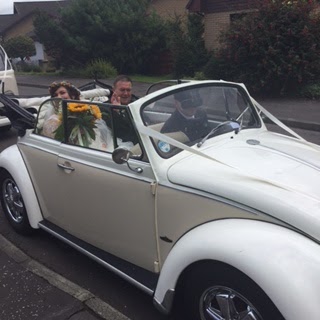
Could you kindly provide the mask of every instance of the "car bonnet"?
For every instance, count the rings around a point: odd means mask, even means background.
[[[235,139],[221,145],[210,146],[202,150],[205,156],[197,155],[192,155],[185,158],[172,165],[169,169],[167,175],[169,181],[174,184],[198,190],[248,206],[292,225],[320,240],[320,147],[316,145],[273,133],[264,132],[251,139]]]

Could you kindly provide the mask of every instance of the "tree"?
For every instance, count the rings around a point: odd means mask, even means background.
[[[54,17],[44,12],[38,12],[35,17],[34,22],[35,32],[37,37],[44,46],[46,53],[55,60],[56,67],[59,68],[63,60],[64,53],[68,52],[68,48],[66,46],[66,34],[63,28],[60,24],[59,18]]]
[[[205,43],[203,35],[205,30],[202,16],[198,14],[189,14],[188,19],[187,28],[188,32],[187,36],[188,40],[188,49],[191,53],[191,62],[193,73],[202,69],[209,59],[209,55],[207,50],[205,47]]]
[[[169,24],[168,30],[169,40],[169,47],[172,53],[174,64],[174,75],[178,77],[187,76],[194,76],[195,72],[202,70],[209,57],[208,53],[205,47],[205,43],[203,38],[204,28],[202,15],[194,14],[188,14],[186,24],[181,16],[176,16]]]
[[[50,21],[42,14],[34,21],[36,33],[45,48],[58,57],[64,66],[83,66],[92,60],[103,59],[110,61],[120,72],[130,73],[146,71],[151,57],[160,53],[165,46],[165,30],[163,21],[154,13],[148,13],[148,0],[79,0],[71,1],[70,5],[61,12],[60,20]]]
[[[35,46],[33,41],[30,37],[24,36],[18,36],[9,39],[4,43],[4,47],[7,53],[10,58],[20,58],[22,62],[23,61],[28,57],[32,56],[36,54],[36,51]]]
[[[315,8],[317,2],[313,0],[304,1],[260,0],[258,11],[247,15],[241,19],[232,23],[229,30],[222,36],[221,41],[222,47],[214,58],[219,61],[220,71],[222,66],[224,75],[227,79],[246,83],[253,90],[283,94],[294,91],[303,85],[320,77],[320,17]]]
[[[173,61],[173,72],[175,77],[179,78],[183,76],[192,74],[191,66],[189,66],[190,57],[190,53],[188,49],[187,40],[186,34],[185,34],[182,20],[180,16],[175,16],[175,19],[168,23],[168,29],[169,47],[172,55]]]

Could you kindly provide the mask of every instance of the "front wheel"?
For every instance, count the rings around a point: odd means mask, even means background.
[[[12,176],[7,172],[2,172],[0,176],[1,196],[1,204],[5,215],[10,224],[17,233],[24,234],[31,234],[33,230],[30,225],[26,209],[24,203],[23,199],[18,186]]]
[[[184,282],[180,289],[179,305],[177,309],[176,319],[211,320],[285,320],[275,306],[265,293],[248,277],[239,271],[227,265],[222,264],[217,267],[216,265],[207,264],[190,271],[184,278]]]
[[[8,125],[0,127],[0,132],[6,132],[10,130],[11,129],[11,125]]]

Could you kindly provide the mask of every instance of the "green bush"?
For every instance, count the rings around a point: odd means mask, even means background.
[[[225,79],[245,83],[253,92],[269,92],[273,94],[287,95],[297,91],[300,87],[318,79],[320,72],[320,14],[315,10],[316,0],[301,1],[265,0],[259,2],[258,10],[232,22],[230,28],[221,38],[221,48],[215,56],[220,66],[224,68],[223,72]]]
[[[207,63],[204,68],[203,71],[204,76],[208,79],[219,80],[230,80],[226,74],[225,72],[227,68],[226,67],[224,64],[224,61],[222,60],[217,59],[215,56],[212,56]]]
[[[310,84],[305,86],[300,92],[301,96],[310,99],[320,99],[320,82],[318,83]]]
[[[19,72],[33,72],[38,73],[42,71],[39,65],[35,63],[29,62],[28,63],[24,61],[19,61],[19,62],[15,64],[15,69]]]
[[[26,60],[26,58],[32,56],[36,54],[36,50],[35,47],[34,42],[30,37],[24,36],[16,36],[18,37],[14,37],[10,38],[3,43],[4,47],[7,53],[10,58],[18,58],[22,61]]]
[[[91,62],[86,66],[85,71],[85,75],[90,78],[98,78],[102,79],[111,78],[116,76],[118,72],[117,72],[116,68],[113,67],[110,62],[107,61],[102,59],[96,59]]]
[[[195,72],[194,77],[195,80],[206,80],[209,78],[206,78],[205,74],[202,72]]]

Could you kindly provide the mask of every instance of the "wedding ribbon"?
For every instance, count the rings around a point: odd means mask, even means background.
[[[296,189],[294,189],[287,185],[262,177],[260,177],[228,164],[191,147],[188,146],[155,130],[145,126],[137,123],[136,126],[139,132],[143,135],[160,140],[178,148],[185,150],[191,153],[221,164],[228,167],[238,171],[239,173],[252,179],[252,180],[256,180],[261,182],[270,184],[282,189],[292,192],[302,194],[307,197],[318,202],[320,200],[301,191],[298,192]]]
[[[140,133],[153,138],[160,140],[169,144],[175,147],[188,151],[192,153],[208,159],[211,160],[215,161],[219,163],[227,166],[231,168],[233,168],[233,167],[225,163],[205,154],[202,152],[188,146],[168,136],[150,128],[139,124],[136,124],[137,128]]]
[[[306,140],[292,130],[288,127],[282,122],[274,116],[263,107],[254,99],[251,97],[252,100],[259,110],[265,114],[268,118],[284,130],[286,131],[300,140],[307,142]]]

